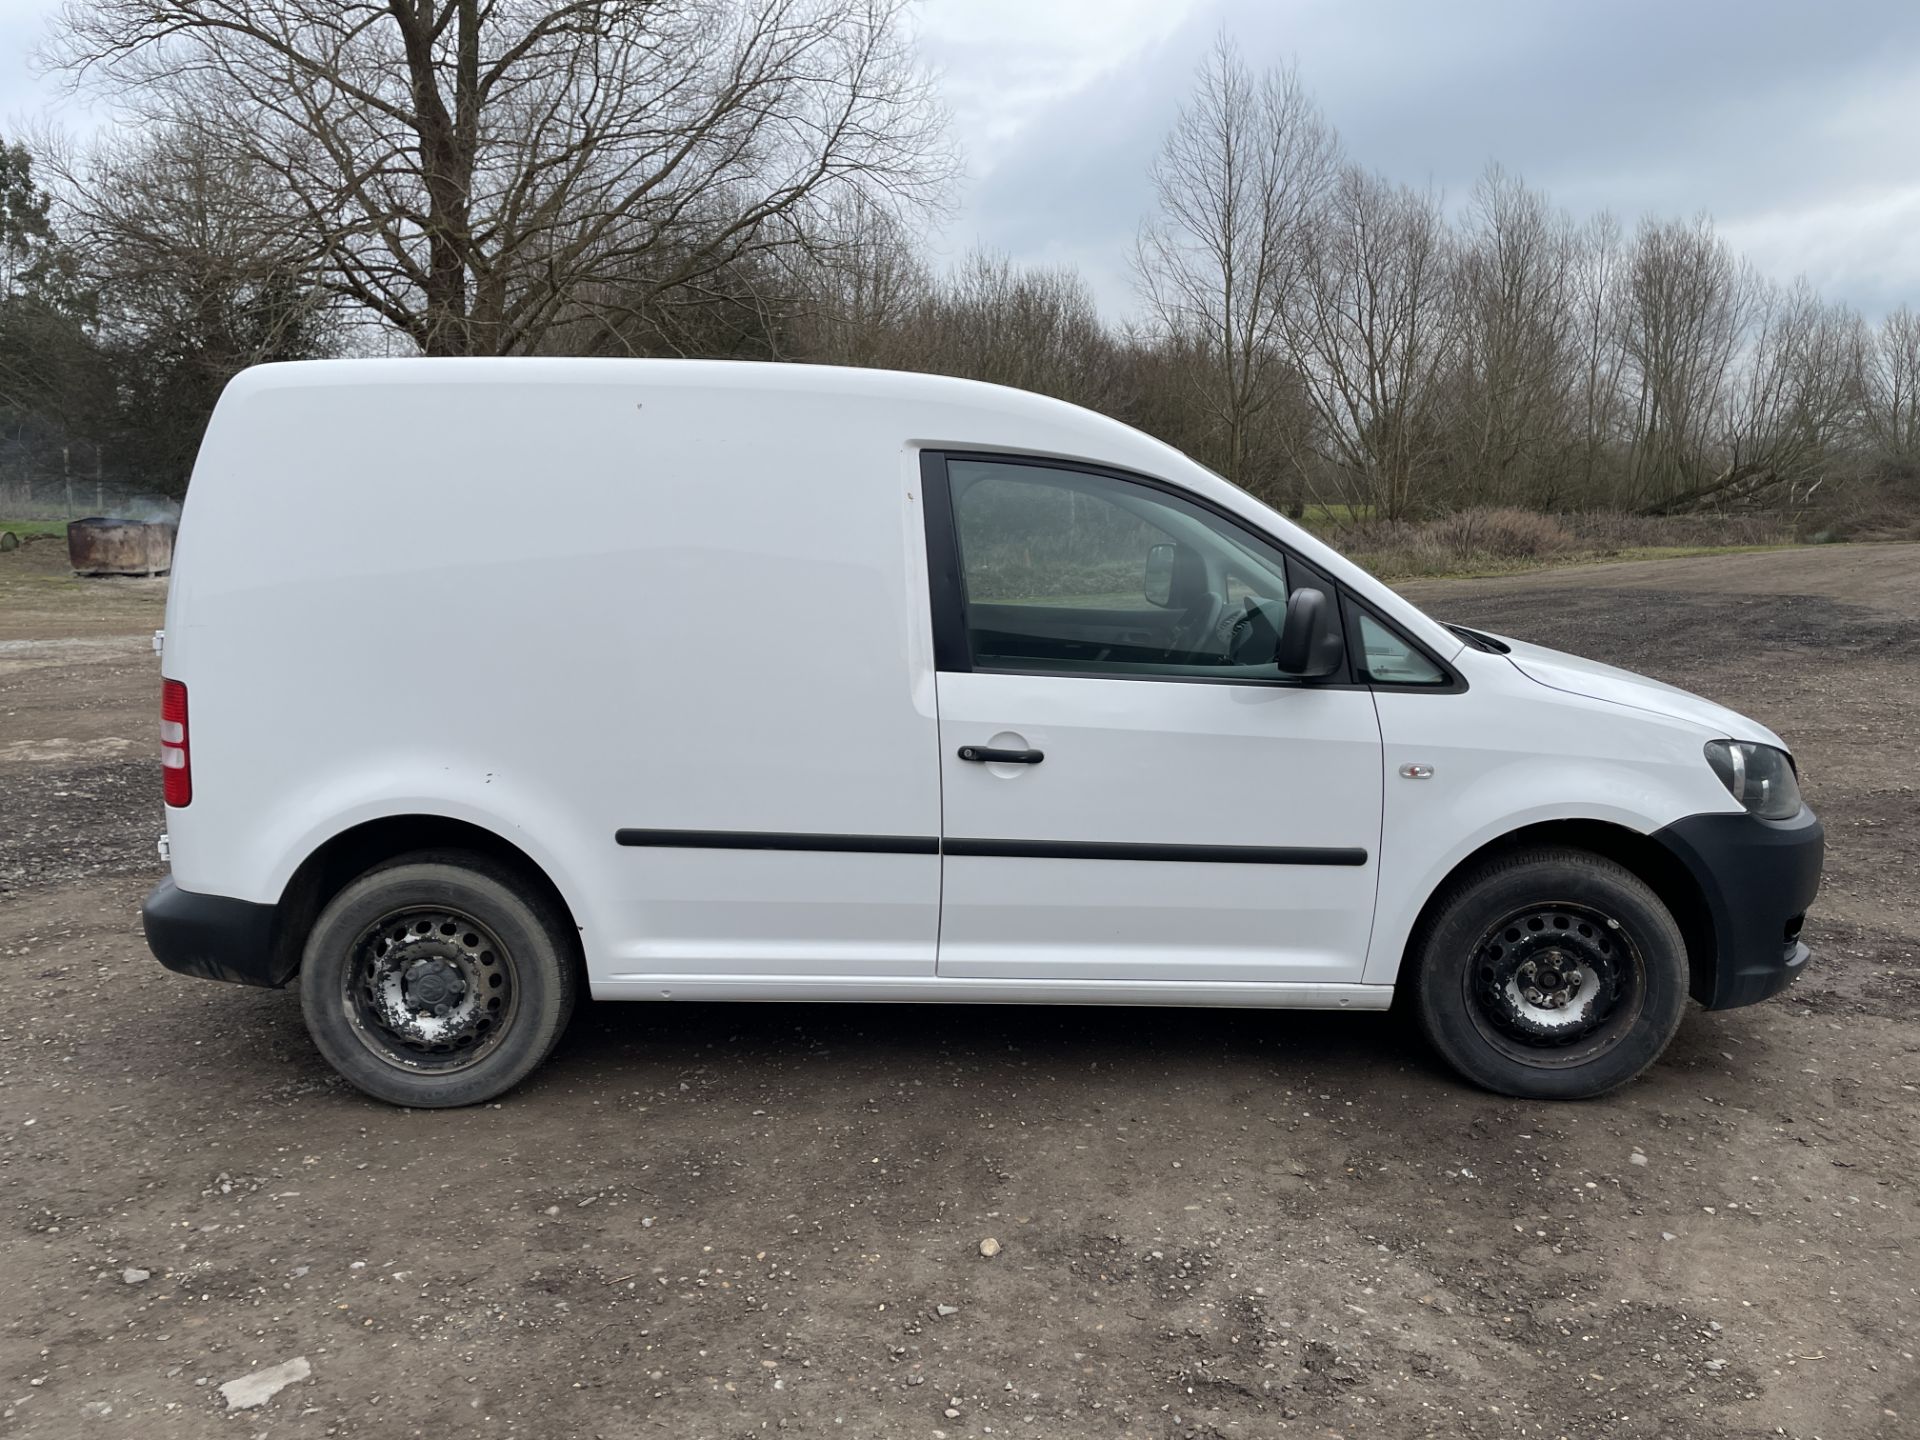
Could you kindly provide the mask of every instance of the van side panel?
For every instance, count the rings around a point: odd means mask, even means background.
[[[196,796],[168,817],[181,887],[260,901],[276,900],[297,863],[333,833],[380,814],[447,814],[495,829],[545,865],[581,923],[591,974],[932,975],[938,908],[938,772],[923,577],[907,535],[919,533],[904,446],[833,396],[639,384],[644,369],[515,367],[511,384],[474,383],[458,366],[341,366],[354,380],[331,384],[311,366],[251,372],[224,397],[194,478],[169,618],[167,673],[189,685]],[[927,844],[892,851],[734,846],[726,836],[916,836]],[[698,832],[698,844],[616,844],[620,830]]]
[[[1463,694],[1380,689],[1375,696],[1384,749],[1385,784],[1379,897],[1363,980],[1368,984],[1394,985],[1420,913],[1457,865],[1486,845],[1531,825],[1562,820],[1594,820],[1647,835],[1682,816],[1739,809],[1702,759],[1698,726],[1598,699],[1554,691],[1528,678],[1504,657],[1467,650],[1454,661],[1471,688]],[[1426,778],[1408,778],[1404,765],[1428,770]]]

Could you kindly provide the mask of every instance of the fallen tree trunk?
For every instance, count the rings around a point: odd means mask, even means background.
[[[1789,478],[1770,466],[1757,464],[1730,467],[1704,485],[1644,507],[1638,513],[1647,516],[1666,516],[1758,503],[1775,487],[1786,483]]]

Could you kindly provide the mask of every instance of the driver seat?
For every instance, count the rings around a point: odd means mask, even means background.
[[[1210,641],[1224,602],[1219,594],[1209,589],[1205,557],[1196,547],[1175,543],[1167,609],[1179,612],[1180,617],[1175,626],[1170,655],[1196,656],[1211,652]]]

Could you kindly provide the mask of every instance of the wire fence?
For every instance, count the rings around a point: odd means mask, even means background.
[[[178,519],[179,505],[169,497],[132,490],[99,475],[11,467],[0,471],[0,523],[8,521],[57,522],[95,516],[151,521]]]

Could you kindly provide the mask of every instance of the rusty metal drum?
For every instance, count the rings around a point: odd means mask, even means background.
[[[102,517],[88,517],[70,522],[66,530],[72,570],[81,575],[160,575],[170,572],[176,527],[172,522],[143,522]]]

